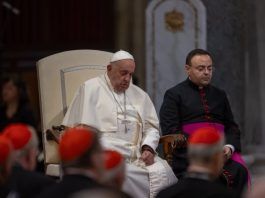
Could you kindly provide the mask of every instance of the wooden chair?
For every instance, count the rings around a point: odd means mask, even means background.
[[[179,137],[183,135],[177,134],[172,134],[168,135],[165,135],[160,137],[159,143],[162,144],[162,150],[163,158],[168,162],[170,166],[172,166],[173,158],[173,152],[180,147],[181,147],[180,142],[181,137]]]
[[[41,118],[43,139],[44,151],[44,156],[46,168],[46,174],[53,176],[60,176],[59,159],[57,149],[58,145],[56,141],[58,141],[60,135],[59,131],[63,128],[53,127],[60,125],[68,107],[78,87],[85,81],[104,73],[111,57],[112,53],[94,50],[75,50],[71,51],[68,51],[55,54],[42,59],[37,62],[38,79],[39,85],[40,96]]]
[[[171,134],[169,135],[161,136],[159,143],[162,144],[162,148],[163,158],[168,162],[170,166],[172,166],[173,158],[173,152],[177,149],[181,147],[183,147],[178,143],[180,143],[180,139],[182,139],[179,134]],[[228,187],[229,188],[231,188],[231,186],[233,183],[233,179],[229,172],[223,170],[222,173],[219,178],[221,183],[222,183]]]

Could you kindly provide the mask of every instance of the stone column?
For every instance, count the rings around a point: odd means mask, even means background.
[[[255,0],[253,1],[246,1],[245,12],[245,22],[246,26],[245,31],[246,35],[245,60],[245,113],[244,117],[245,125],[245,131],[242,142],[243,146],[243,150],[249,153],[253,153],[262,142],[262,136],[263,138],[262,129],[262,116],[261,107],[262,103],[261,99],[262,87],[260,76],[261,70],[259,65],[258,40],[257,33],[258,25],[255,14],[256,12],[256,4]]]
[[[139,80],[138,85],[144,89],[145,89],[145,73],[146,69],[145,58],[145,11],[147,3],[147,0],[133,0],[133,18],[134,18],[131,32],[132,36],[132,48],[134,56],[136,60],[136,64],[137,64],[135,75],[138,79]]]
[[[256,17],[256,21],[257,33],[256,35],[257,39],[257,47],[258,51],[257,55],[258,69],[259,72],[257,76],[260,80],[259,83],[259,87],[254,90],[261,93],[260,94],[261,107],[256,109],[256,114],[260,115],[261,123],[261,127],[260,131],[254,139],[259,140],[259,145],[262,152],[263,153],[264,153],[265,143],[265,53],[264,55],[265,49],[265,25],[264,21],[265,13],[264,14],[265,6],[265,2],[262,0],[255,0],[256,12],[254,12]],[[253,97],[254,102],[256,102],[255,98]],[[252,67],[251,67],[253,69],[257,69]],[[253,15],[253,10],[252,13]]]
[[[235,119],[244,135],[245,132],[244,109],[245,103],[244,96],[245,66],[244,68],[245,49],[244,36],[245,32],[244,25],[244,16],[242,11],[244,8],[244,0],[202,0],[207,9],[207,49],[213,54],[215,70],[213,76],[213,84],[225,90],[228,96]]]
[[[145,41],[144,43],[145,35],[145,11],[147,0],[117,0],[115,1],[116,27],[115,50],[124,49],[122,50],[127,50],[133,54],[136,62],[136,68],[135,75],[138,80],[138,85],[143,88],[145,88]]]
[[[131,22],[132,11],[130,8],[130,1],[126,0],[116,0],[115,3],[115,22],[116,26],[112,28],[115,28],[115,43],[116,51],[120,49],[127,50],[129,50],[130,46],[130,32],[131,28],[130,27],[132,23]]]

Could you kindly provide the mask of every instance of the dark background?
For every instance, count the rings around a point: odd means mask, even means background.
[[[110,0],[19,0],[12,0],[6,1],[0,0],[0,63],[1,75],[8,73],[15,73],[21,75],[28,87],[31,103],[36,114],[39,120],[38,84],[36,70],[36,62],[40,59],[57,52],[75,49],[96,49],[108,51],[113,51],[114,47],[115,22],[114,17],[114,1]],[[9,3],[13,8],[6,8],[3,4]],[[13,12],[14,7],[20,11],[18,15]]]

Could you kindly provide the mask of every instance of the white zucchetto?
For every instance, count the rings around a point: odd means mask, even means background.
[[[128,59],[134,60],[133,56],[129,53],[123,50],[121,50],[117,52],[113,54],[113,55],[110,62],[113,62],[121,60]]]

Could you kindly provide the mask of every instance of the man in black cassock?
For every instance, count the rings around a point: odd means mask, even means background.
[[[193,133],[189,139],[188,146],[188,158],[190,162],[187,172],[184,177],[175,184],[164,189],[157,195],[157,198],[176,198],[174,197],[189,198],[235,198],[240,196],[226,188],[222,185],[215,182],[214,181],[219,175],[222,169],[223,163],[223,151],[224,137],[215,128],[211,127],[206,127],[198,129]]]
[[[210,126],[214,127],[225,134],[226,144],[223,149],[226,162],[223,168],[223,179],[227,184],[229,186],[241,192],[245,186],[248,180],[248,173],[243,161],[239,153],[241,151],[240,138],[240,131],[234,120],[232,112],[225,92],[222,90],[210,84],[213,70],[213,63],[211,54],[205,50],[199,49],[192,50],[187,56],[185,68],[189,78],[166,91],[160,111],[160,122],[163,135],[174,134],[180,134],[179,143],[180,147],[173,153],[173,170],[177,177],[181,178],[186,171],[188,164],[187,157],[187,150],[185,144],[190,134],[191,134],[198,128]]]

